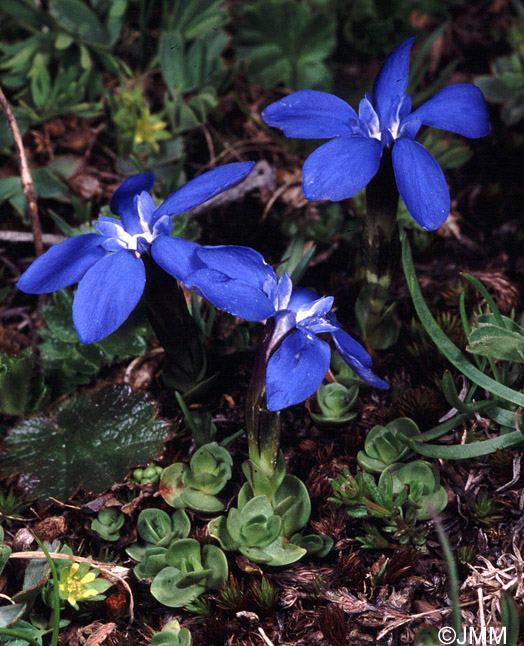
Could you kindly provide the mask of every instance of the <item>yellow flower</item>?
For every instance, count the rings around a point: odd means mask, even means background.
[[[61,571],[59,577],[59,593],[60,597],[76,609],[78,609],[78,602],[92,599],[107,589],[110,585],[108,582],[101,579],[97,579],[99,573],[99,569],[91,569],[88,563],[84,563],[80,564],[75,562],[69,566],[64,567]]]

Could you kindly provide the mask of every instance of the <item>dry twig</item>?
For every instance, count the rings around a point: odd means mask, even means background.
[[[36,256],[42,255],[43,249],[42,233],[34,191],[33,184],[21,136],[11,108],[0,86],[0,104],[5,115],[11,132],[17,153],[23,192],[27,202],[30,215],[34,243]]]

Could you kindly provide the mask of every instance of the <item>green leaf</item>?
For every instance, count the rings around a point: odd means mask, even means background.
[[[186,0],[172,0],[169,19],[169,24],[176,26],[186,40],[190,40],[203,34],[219,28],[227,22],[228,18],[228,13],[222,9],[223,0],[191,0],[191,3]]]
[[[471,364],[440,328],[437,324],[425,302],[418,283],[408,240],[406,233],[402,231],[401,235],[402,251],[402,261],[407,284],[412,298],[415,309],[426,331],[442,353],[458,370],[476,384],[492,393],[492,395],[524,407],[524,394],[507,387],[490,378]]]
[[[0,354],[0,414],[17,416],[36,410],[41,404],[46,392],[45,386],[41,377],[33,378],[34,364],[33,350],[29,348],[20,353],[19,357],[10,357],[4,353]]]
[[[262,0],[247,9],[235,43],[239,56],[248,62],[247,73],[250,80],[268,87],[281,83],[292,89],[329,89],[331,84],[331,73],[323,62],[334,50],[336,43],[335,33],[336,23],[333,16],[326,14],[315,15],[306,4],[300,4],[291,0]]]
[[[516,646],[518,642],[519,632],[519,610],[514,600],[509,593],[502,589],[500,602],[501,608],[501,626],[506,629],[505,633],[504,646]]]
[[[185,79],[184,75],[185,67],[184,58],[185,50],[184,41],[180,33],[176,31],[169,31],[167,32],[162,32],[160,43],[160,61],[162,76],[167,86],[171,91],[175,88],[183,89]]]
[[[24,421],[17,427],[11,430],[4,444],[4,453],[0,462],[6,474],[22,473],[20,480],[21,487],[33,496],[67,498],[79,487],[96,493],[123,479],[130,465],[143,463],[159,453],[168,434],[168,423],[156,418],[156,406],[143,395],[133,393],[127,385],[104,388],[89,395],[82,395],[64,402],[54,410],[51,417],[38,416]]]
[[[467,351],[476,354],[493,358],[522,363],[524,363],[524,337],[517,333],[495,325],[482,325],[472,330],[468,340]]]
[[[514,431],[491,439],[463,445],[439,445],[427,444],[420,442],[410,441],[411,448],[416,452],[426,457],[441,459],[469,459],[493,453],[498,450],[524,445],[523,434],[519,431]]]
[[[102,45],[106,45],[108,41],[108,35],[106,30],[99,20],[94,12],[89,8],[88,4],[79,0],[51,0],[50,5],[51,14],[55,17],[63,28],[77,37],[89,43]]]
[[[22,603],[16,603],[14,604],[0,607],[0,628],[8,628],[10,627],[23,616],[26,608],[26,604]]]

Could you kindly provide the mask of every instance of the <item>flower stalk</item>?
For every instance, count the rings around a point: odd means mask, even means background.
[[[177,280],[161,268],[151,257],[148,252],[142,256],[146,269],[145,299],[149,321],[161,345],[165,351],[165,365],[162,377],[167,385],[183,392],[188,392],[202,382],[207,368],[206,356],[196,324],[188,310],[184,294]]]
[[[391,315],[385,317],[387,310],[386,305],[395,268],[399,265],[400,253],[397,231],[397,214],[399,195],[394,174],[391,152],[387,148],[382,155],[378,172],[366,187],[366,215],[361,236],[361,250],[365,281],[356,304],[357,317],[363,334],[372,348],[385,348],[386,338],[396,338],[395,328],[396,324]],[[383,323],[389,327],[388,334],[384,336]]]
[[[272,317],[265,326],[262,338],[257,349],[253,371],[247,394],[245,419],[249,458],[271,480],[274,473],[279,450],[281,425],[280,411],[269,411],[266,406],[266,369],[271,353],[274,348],[274,334],[275,322]]]

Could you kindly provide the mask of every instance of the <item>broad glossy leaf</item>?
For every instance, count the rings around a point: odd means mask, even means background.
[[[27,419],[11,430],[4,444],[4,453],[0,461],[0,466],[4,474],[21,473],[19,485],[33,496],[67,499],[78,487],[97,492],[109,487],[116,482],[120,482],[131,465],[144,463],[160,453],[163,441],[168,437],[168,423],[157,418],[156,405],[143,395],[133,393],[128,386],[117,386],[103,389],[87,395],[81,395],[64,402],[54,410],[51,417],[40,416]]]

